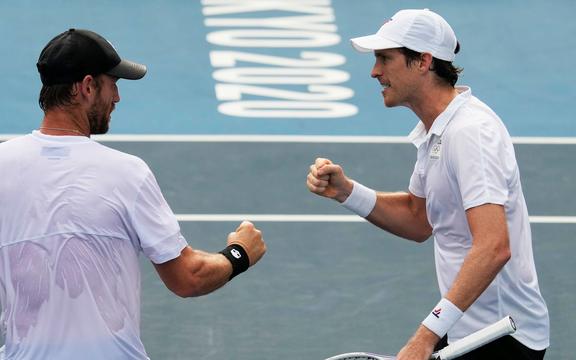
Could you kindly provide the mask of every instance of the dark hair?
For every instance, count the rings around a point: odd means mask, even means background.
[[[436,73],[437,76],[445,82],[453,86],[455,85],[459,77],[459,75],[464,69],[460,67],[454,66],[452,62],[447,61],[435,58],[433,59],[430,70]],[[405,47],[399,49],[406,58],[406,64],[409,65],[415,61],[420,61],[421,53],[412,50]],[[458,53],[461,48],[458,42],[454,53]]]
[[[74,105],[73,98],[75,94],[73,90],[75,84],[71,83],[69,84],[61,84],[53,85],[49,86],[43,85],[40,91],[39,100],[39,105],[42,110],[46,111],[56,107]]]
[[[45,111],[49,110],[55,107],[62,107],[74,105],[74,97],[76,94],[74,91],[74,83],[69,83],[67,84],[59,84],[47,86],[43,85],[40,91],[39,100],[39,105],[42,110]],[[100,89],[100,76],[94,76],[96,90]]]

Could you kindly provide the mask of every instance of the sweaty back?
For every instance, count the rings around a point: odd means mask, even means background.
[[[4,174],[0,179],[0,277],[1,325],[6,334],[5,356],[9,359],[148,359],[139,335],[140,317],[140,276],[138,255],[141,251],[154,262],[161,263],[177,256],[186,244],[152,174],[144,162],[137,158],[105,147],[85,137],[49,136],[35,133],[0,144],[0,165]]]

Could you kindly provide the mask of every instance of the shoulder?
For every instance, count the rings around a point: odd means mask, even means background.
[[[480,160],[489,157],[495,159],[500,158],[513,159],[515,155],[511,137],[505,125],[495,112],[489,107],[481,101],[472,96],[469,101],[457,111],[454,117],[445,130],[442,136],[442,141],[448,150],[449,158],[455,161],[468,162],[474,159]]]
[[[106,164],[110,168],[114,169],[114,172],[125,173],[132,175],[140,173],[147,174],[151,172],[150,168],[144,160],[137,156],[115,149],[94,141],[91,144],[94,153],[92,155],[94,160],[102,164]]]
[[[0,142],[0,149],[5,149],[7,148],[21,146],[27,143],[32,139],[32,134],[29,134],[25,135],[19,136]]]
[[[93,147],[93,150],[100,153],[100,155],[105,157],[108,160],[116,162],[120,162],[128,164],[142,165],[146,165],[143,159],[135,155],[110,147],[99,142],[94,141],[90,143]]]
[[[0,160],[5,161],[18,161],[19,158],[23,156],[28,152],[33,150],[33,139],[31,134],[29,134],[9,139],[0,143]]]
[[[487,105],[473,96],[456,111],[452,120],[446,129],[444,138],[463,139],[470,137],[486,136],[501,140],[505,140],[509,135],[504,123],[496,113]]]

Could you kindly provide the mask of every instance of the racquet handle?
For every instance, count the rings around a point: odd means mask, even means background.
[[[453,343],[433,354],[432,359],[437,360],[450,360],[476,349],[503,336],[512,334],[517,330],[514,321],[510,316],[506,316],[506,317],[493,324],[488,326]]]

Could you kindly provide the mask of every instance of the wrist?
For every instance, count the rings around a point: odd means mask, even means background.
[[[219,253],[223,255],[230,262],[232,266],[232,272],[229,278],[230,281],[236,276],[244,272],[248,269],[250,264],[248,254],[242,246],[238,244],[231,244],[221,251]]]
[[[363,217],[368,216],[372,211],[376,203],[377,197],[376,191],[365,186],[357,182],[352,181],[353,186],[349,196],[341,204],[342,206],[355,213]]]
[[[333,199],[337,201],[341,204],[345,202],[351,194],[353,190],[354,185],[354,181],[346,181],[346,184],[342,187],[344,188],[342,192],[338,193]]]
[[[434,347],[441,339],[438,335],[429,329],[425,326],[421,324],[417,330],[416,333],[416,337],[417,337],[426,343],[431,345]]]
[[[442,298],[438,304],[433,309],[430,314],[426,317],[422,323],[422,325],[435,334],[441,339],[463,315],[463,312],[456,306],[446,298]]]

